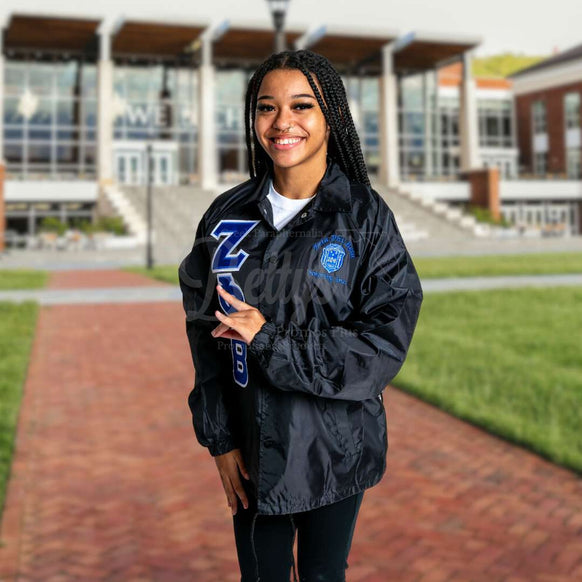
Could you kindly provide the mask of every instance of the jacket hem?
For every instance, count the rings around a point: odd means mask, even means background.
[[[257,502],[257,513],[260,515],[281,515],[302,512],[311,510],[340,501],[350,496],[361,492],[372,487],[380,482],[386,472],[385,468],[369,480],[338,491],[336,490],[327,491],[321,496],[309,502],[291,502],[279,505],[281,511],[274,511],[270,505],[260,501]]]

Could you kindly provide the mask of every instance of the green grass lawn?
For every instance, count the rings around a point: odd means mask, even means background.
[[[172,284],[177,285],[179,284],[178,277],[178,265],[161,265],[159,266],[155,266],[150,270],[144,267],[126,267],[124,270],[129,272],[138,273],[152,278],[158,280]]]
[[[422,279],[461,277],[550,274],[582,273],[582,252],[569,252],[567,253],[546,253],[507,255],[467,256],[443,257],[432,258],[422,257],[414,258],[414,263]],[[49,272],[38,270],[10,269],[12,270],[0,270],[0,290],[29,289],[37,289],[44,288],[48,280]],[[161,265],[154,267],[151,271],[143,267],[125,267],[126,271],[139,273],[174,285],[178,285],[178,265]]]
[[[48,281],[48,272],[40,270],[14,269],[2,269],[0,272],[0,290],[31,289],[40,289],[45,287]]]
[[[425,294],[417,329],[405,365],[395,380],[395,385],[452,413],[533,450],[558,463],[582,473],[582,287],[533,288]]]
[[[507,255],[463,256],[430,258],[424,257],[413,258],[415,266],[421,279],[488,276],[552,274],[561,274],[582,273],[582,252],[569,252],[567,253],[546,253]],[[143,274],[150,277],[173,284],[178,284],[178,265],[164,265],[155,267],[150,271],[141,267],[128,267],[126,270]]]
[[[8,478],[13,449],[15,432],[21,399],[22,389],[26,374],[38,312],[38,305],[34,302],[25,302],[18,304],[0,302],[0,320],[2,324],[0,328],[0,509],[3,508],[6,484]]]
[[[562,253],[546,253],[502,255],[468,256],[440,257],[436,258],[421,257],[413,258],[414,263],[421,278],[477,277],[483,276],[524,275],[549,274],[561,274],[582,273],[582,252],[564,252]]]

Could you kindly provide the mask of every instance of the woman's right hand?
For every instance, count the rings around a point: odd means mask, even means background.
[[[232,515],[235,515],[238,507],[237,498],[237,494],[241,500],[245,509],[248,509],[248,500],[240,478],[240,472],[247,480],[250,478],[243,461],[240,449],[234,449],[224,454],[214,457],[222,482],[227,497],[228,505],[231,507]]]

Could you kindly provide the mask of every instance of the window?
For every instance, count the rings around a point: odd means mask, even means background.
[[[546,157],[546,152],[536,152],[534,155],[534,173],[538,175],[545,175],[547,170]]]
[[[575,92],[565,94],[564,99],[565,125],[566,129],[576,128],[580,128],[580,93]]]
[[[379,89],[378,79],[376,77],[360,76],[354,77],[347,77],[344,82],[348,91],[351,89],[354,101],[359,103],[359,132],[363,154],[370,174],[377,174],[380,166]]]
[[[582,153],[580,148],[569,148],[567,151],[567,170],[568,178],[576,180],[582,178],[581,169],[581,159]]]
[[[119,62],[114,69],[114,93],[113,100],[114,140],[134,140],[144,142],[148,140],[162,140],[178,144],[177,166],[179,183],[186,184],[193,182],[197,167],[197,143],[198,127],[197,98],[198,82],[195,70],[185,67],[153,64],[145,66]],[[126,162],[125,175],[134,176],[141,174],[134,167],[133,162]]]
[[[564,138],[566,146],[566,170],[569,179],[580,179],[581,175],[580,124],[580,92],[571,92],[564,95],[564,109],[565,133]]]
[[[23,179],[38,177],[46,179],[94,179],[96,172],[95,162],[97,97],[96,92],[96,68],[94,64],[76,60],[65,62],[12,61],[7,59],[5,66],[4,101],[4,139],[8,176]]]
[[[481,147],[513,147],[512,124],[512,105],[511,100],[505,99],[480,99],[478,103],[479,131],[479,141]]]
[[[532,105],[533,134],[546,133],[546,107],[545,102],[541,101],[535,101]]]

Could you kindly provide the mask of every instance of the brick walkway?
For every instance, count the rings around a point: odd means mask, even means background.
[[[131,305],[104,304],[42,307],[25,389],[12,474],[1,528],[0,580],[24,582],[235,582],[239,580],[231,518],[213,460],[195,441],[186,400],[194,379],[181,306],[178,302]],[[347,574],[348,582],[462,581],[467,582],[552,582],[582,580],[582,480],[575,476],[391,388],[386,397],[389,425],[388,473],[380,484],[366,492],[356,529]]]
[[[74,289],[91,288],[124,287],[161,286],[167,285],[167,283],[150,278],[140,274],[118,270],[101,269],[103,270],[64,270],[51,272],[47,288],[52,289]]]

